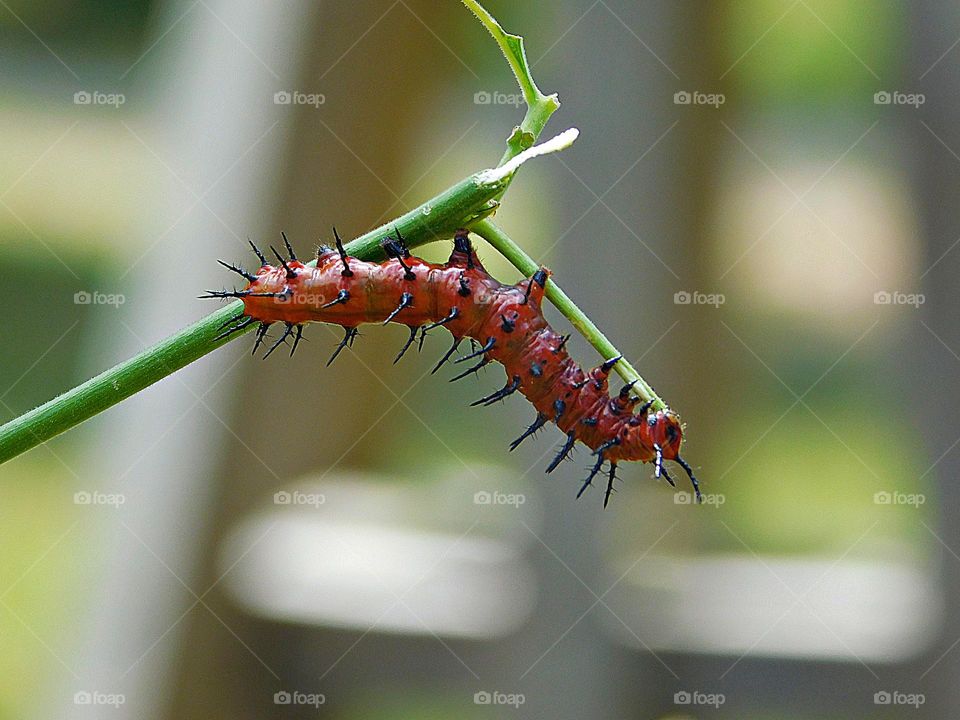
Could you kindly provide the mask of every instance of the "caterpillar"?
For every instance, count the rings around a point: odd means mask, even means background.
[[[284,323],[284,333],[264,352],[265,359],[292,338],[291,355],[297,350],[305,323],[322,322],[340,325],[345,333],[327,365],[356,340],[359,324],[396,322],[407,326],[410,334],[394,362],[398,362],[415,342],[421,350],[428,332],[443,327],[451,333],[454,341],[431,372],[435,373],[453,357],[466,337],[472,342],[472,351],[453,360],[455,364],[477,361],[451,380],[472,376],[494,360],[502,364],[507,374],[505,386],[471,404],[489,406],[519,391],[532,403],[537,413],[535,419],[510,446],[511,451],[551,421],[567,436],[545,472],[552,473],[580,441],[590,449],[595,459],[577,494],[579,499],[608,463],[603,505],[608,506],[620,461],[637,461],[655,464],[655,475],[676,486],[663,461],[675,461],[688,475],[698,503],[703,499],[691,466],[680,455],[683,432],[678,414],[668,409],[651,412],[652,399],[633,411],[641,399],[632,394],[632,382],[610,396],[607,378],[620,358],[615,357],[586,372],[572,359],[565,348],[568,338],[552,330],[540,308],[550,271],[543,267],[515,285],[503,285],[485,271],[465,230],[456,231],[452,255],[445,264],[433,264],[412,256],[398,230],[380,243],[388,259],[377,264],[349,257],[334,227],[335,247],[319,246],[315,268],[298,261],[286,235],[282,233],[287,259],[271,246],[279,264],[272,265],[252,240],[250,244],[262,266],[254,273],[220,260],[220,264],[248,281],[242,290],[207,291],[205,298],[241,298],[244,310],[221,325],[217,341],[258,323],[253,353],[262,346],[272,323]]]

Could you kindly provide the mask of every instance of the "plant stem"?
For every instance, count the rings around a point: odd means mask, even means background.
[[[523,37],[506,32],[494,17],[475,0],[462,0],[463,4],[478,18],[499,46],[515,77],[523,95],[527,109],[521,124],[516,127],[507,141],[507,148],[500,162],[502,165],[526,149],[533,146],[550,117],[561,106],[556,94],[545,95],[541,92],[531,74],[525,51]]]
[[[652,409],[657,410],[665,409],[665,403],[587,316],[551,278],[546,287],[545,295],[599,353],[605,360],[620,356],[621,360],[615,365],[615,369],[626,382],[635,382],[634,391],[644,401],[654,400]],[[480,219],[469,226],[471,230],[482,237],[513,264],[524,276],[529,277],[539,269],[539,265],[502,230],[489,219]]]

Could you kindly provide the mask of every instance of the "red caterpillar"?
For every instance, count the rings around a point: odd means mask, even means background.
[[[209,292],[206,297],[238,297],[244,302],[244,312],[225,322],[218,340],[259,321],[254,352],[259,348],[271,323],[284,322],[284,334],[266,351],[265,358],[293,336],[292,355],[301,339],[303,323],[324,322],[342,326],[346,333],[327,365],[355,339],[359,324],[396,321],[409,327],[409,337],[396,359],[400,359],[419,336],[420,347],[428,331],[443,325],[451,332],[454,342],[432,372],[448,361],[466,337],[481,345],[454,362],[479,361],[454,379],[466,377],[496,359],[506,368],[506,386],[472,404],[489,406],[519,390],[537,409],[536,419],[510,447],[511,451],[551,420],[567,435],[563,446],[546,469],[551,473],[568,455],[578,439],[591,449],[596,459],[577,496],[581,495],[609,461],[604,506],[609,502],[619,461],[655,462],[655,474],[673,482],[662,462],[674,459],[688,474],[699,502],[701,494],[691,467],[679,455],[683,432],[678,416],[668,409],[649,414],[653,400],[632,411],[640,399],[631,394],[632,382],[612,397],[608,394],[608,376],[619,358],[611,359],[586,373],[565,350],[566,339],[551,329],[540,308],[549,271],[543,268],[514,286],[501,285],[484,270],[464,230],[456,232],[453,254],[445,265],[432,264],[411,256],[398,232],[396,240],[387,236],[382,245],[389,259],[377,264],[349,257],[335,229],[336,249],[320,246],[315,268],[299,262],[284,234],[288,261],[271,247],[280,264],[273,267],[251,241],[262,267],[254,274],[220,261],[226,267],[244,277],[249,283],[242,291]]]

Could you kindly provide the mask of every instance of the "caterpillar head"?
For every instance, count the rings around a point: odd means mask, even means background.
[[[675,460],[679,455],[682,439],[682,426],[679,416],[669,409],[659,411],[654,415],[649,416],[648,423],[650,427],[650,437],[654,445],[660,448],[663,459]]]
[[[653,462],[655,466],[655,474],[657,478],[664,477],[672,486],[674,482],[663,463],[669,459],[680,465],[689,477],[698,502],[703,501],[699,485],[691,467],[680,455],[680,450],[683,439],[683,430],[681,420],[676,413],[668,409],[664,409],[652,414],[641,413],[633,416],[629,424],[631,429],[625,432],[623,446],[625,459],[640,459],[647,462]]]

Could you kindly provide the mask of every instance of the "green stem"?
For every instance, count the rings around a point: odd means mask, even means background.
[[[546,287],[546,296],[557,308],[599,353],[605,359],[623,356],[598,328],[555,282],[551,278]],[[501,229],[488,219],[480,219],[469,226],[471,230],[482,237],[513,264],[524,276],[529,277],[539,268],[538,264],[528,255]],[[667,408],[664,402],[626,359],[621,359],[614,368],[626,382],[635,382],[634,391],[644,401],[653,400],[653,410],[659,410]]]
[[[523,95],[527,109],[521,124],[516,127],[507,141],[507,147],[500,163],[502,165],[523,151],[533,146],[550,117],[561,106],[556,94],[546,95],[540,91],[531,74],[525,51],[523,37],[506,32],[494,17],[475,0],[462,0],[463,4],[474,13],[498,44],[516,79]]]

